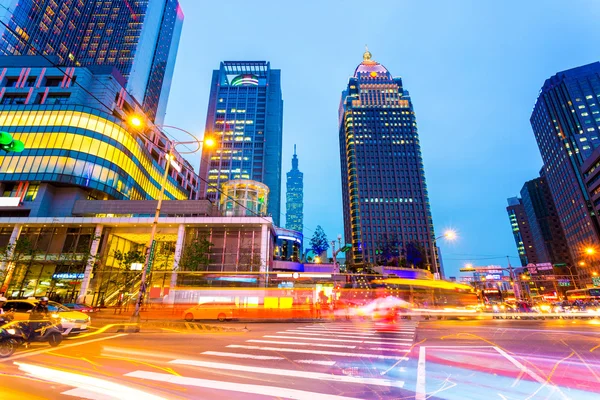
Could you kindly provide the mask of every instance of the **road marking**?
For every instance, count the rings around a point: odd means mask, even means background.
[[[94,397],[104,399],[108,396],[113,399],[121,399],[125,400],[132,399],[165,400],[164,398],[139,390],[107,380],[69,372],[44,367],[30,364],[15,362],[19,369],[39,379],[63,385],[84,389],[86,393],[92,392],[103,397]]]
[[[229,345],[225,347],[232,348],[237,348],[259,350],[272,351],[287,352],[304,353],[326,355],[330,355],[348,357],[355,357],[372,358],[383,359],[404,360],[408,360],[408,358],[404,357],[388,356],[375,354],[353,353],[349,353],[326,351],[307,349],[308,350],[300,349],[281,348],[275,347],[249,346],[243,345]]]
[[[136,371],[131,373],[125,374],[125,376],[158,381],[170,383],[176,385],[191,386],[238,392],[255,394],[298,400],[360,400],[356,398],[318,393],[280,387],[227,382],[185,377],[180,377],[168,374],[158,373],[146,371]]]
[[[171,364],[194,366],[206,368],[245,372],[292,377],[321,380],[342,383],[352,383],[390,387],[395,387],[402,388],[405,382],[376,378],[365,378],[346,375],[338,375],[315,372],[258,367],[244,365],[230,364],[192,360],[181,359],[168,362]]]
[[[319,328],[315,329],[298,327],[293,330],[309,332],[320,332],[333,333],[352,334],[356,334],[374,336],[381,334],[375,329],[371,330],[343,330],[333,329]],[[416,330],[403,330],[387,329],[386,327],[386,332],[401,334],[413,334]]]
[[[13,356],[6,358],[0,360],[0,362],[5,362],[23,358],[45,353],[53,351],[57,351],[66,348],[78,346],[85,344],[101,341],[112,339],[127,335],[129,334],[124,333],[118,334],[112,336],[94,339],[75,343],[63,345],[59,347],[51,347],[43,349],[21,352]]]
[[[110,400],[114,399],[114,397],[94,392],[84,388],[74,388],[76,389],[71,389],[67,391],[60,393],[62,395],[77,397],[78,399],[97,400]]]
[[[371,339],[375,339],[393,341],[408,341],[412,342],[414,340],[407,338],[398,338],[378,337],[358,335],[351,335],[335,334],[335,337],[354,338]],[[288,330],[290,331],[281,331],[276,333],[281,334],[295,334],[313,336],[323,336],[323,334],[327,332],[320,333],[316,333],[299,331]]]
[[[422,345],[419,350],[419,355],[417,371],[417,376],[416,389],[415,400],[426,400],[426,371],[425,367],[426,359],[426,348]]]
[[[246,354],[234,353],[222,352],[210,351],[206,351],[199,354],[205,355],[209,355],[222,357],[243,358],[247,359],[268,360],[284,360],[284,357],[270,356],[266,356]]]
[[[298,363],[309,364],[313,364],[327,366],[332,366],[336,364],[336,361],[332,361],[314,360],[294,360],[294,362]]]
[[[396,346],[411,346],[411,343],[397,342],[391,342],[371,341],[367,340],[345,339],[322,338],[306,337],[283,336],[275,335],[266,335],[262,337],[268,338],[291,339],[300,340],[323,341],[348,342],[356,343],[361,344],[374,344]]]
[[[377,328],[362,329],[358,328],[354,329],[330,328],[325,326],[321,327],[317,326],[305,326],[296,328],[295,329],[310,331],[318,331],[339,332],[343,332],[354,333],[352,332],[361,333],[368,333],[377,334]],[[409,328],[389,327],[390,332],[414,332],[417,328]]]
[[[329,347],[342,348],[353,349],[357,347],[355,346],[345,345],[325,344],[302,342],[279,341],[263,340],[254,339],[256,340],[247,340],[247,342],[260,343],[280,344],[291,345],[306,346],[325,347]]]
[[[508,360],[523,372],[529,375],[539,383],[543,385],[549,383],[533,371],[526,367],[513,357],[497,346],[493,346],[494,349]],[[553,386],[555,385],[550,385]]]

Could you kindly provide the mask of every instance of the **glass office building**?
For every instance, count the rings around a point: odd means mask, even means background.
[[[37,54],[56,55],[60,66],[76,66],[109,65],[115,66],[127,80],[126,90],[141,103],[149,118],[161,124],[165,112],[183,20],[183,14],[177,0],[122,1],[40,0],[9,0],[3,18],[8,27],[0,26],[0,54],[11,55],[33,55]]]
[[[235,179],[249,179],[263,183],[269,187],[269,202],[267,211],[271,215],[276,226],[279,226],[281,207],[281,177],[283,104],[281,88],[281,70],[271,69],[269,62],[259,61],[221,62],[219,69],[213,71],[205,132],[213,136],[217,145],[203,149],[199,175],[207,180],[200,183],[201,195],[218,202],[222,183]]]
[[[293,230],[302,233],[303,231],[303,174],[298,167],[299,162],[296,152],[296,145],[294,145],[294,154],[292,160],[292,169],[287,173],[286,202],[286,229]]]
[[[529,263],[539,263],[532,235],[528,218],[525,208],[521,199],[517,197],[507,199],[508,205],[506,208],[509,218],[513,235],[519,256],[521,265],[525,266]]]
[[[588,264],[580,268],[579,263],[587,258],[585,249],[591,246],[600,249],[599,233],[600,229],[581,169],[585,162],[600,145],[600,63],[598,62],[560,72],[545,81],[536,102],[530,120],[544,164],[543,171],[555,204],[557,212],[573,261],[578,266],[580,279],[591,283],[591,270]]]
[[[401,78],[394,78],[385,67],[371,59],[371,53],[367,51],[342,94],[339,112],[339,129],[345,238],[347,242],[352,243],[352,250],[346,254],[350,266],[386,265],[403,264],[433,270],[438,267],[434,232],[414,111],[408,92],[404,90]]]
[[[88,198],[96,199],[145,200],[158,199],[166,162],[165,151],[167,138],[150,124],[139,131],[125,123],[128,115],[141,112],[141,107],[123,88],[124,79],[115,69],[107,67],[68,67],[65,72],[39,56],[0,56],[0,131],[7,132],[24,143],[25,149],[20,153],[0,153],[0,198],[15,200],[14,209],[0,207],[0,214],[20,216],[68,216],[75,201]],[[171,168],[165,186],[165,199],[196,199],[198,179],[189,163],[174,152],[178,168]]]

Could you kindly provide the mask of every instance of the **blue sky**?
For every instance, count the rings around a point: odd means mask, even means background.
[[[166,123],[180,127],[201,136],[204,130],[211,73],[222,60],[268,60],[273,68],[281,69],[284,102],[283,177],[290,168],[293,145],[297,143],[300,168],[304,173],[305,231],[306,243],[319,223],[330,239],[343,232],[337,113],[341,92],[358,64],[367,43],[375,60],[383,64],[395,76],[401,76],[415,107],[436,234],[449,227],[458,230],[460,239],[454,243],[440,243],[447,275],[456,275],[459,267],[468,262],[478,265],[506,264],[506,254],[514,265],[519,263],[506,212],[506,198],[517,195],[525,181],[536,177],[541,167],[541,159],[529,122],[531,110],[544,80],[561,70],[598,61],[600,5],[597,1],[400,1],[308,0],[297,2],[274,0],[255,2],[232,0],[225,2],[180,0],[185,19],[170,97]],[[199,165],[199,155],[189,161]]]

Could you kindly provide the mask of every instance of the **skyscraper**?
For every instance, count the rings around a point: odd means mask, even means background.
[[[296,152],[296,145],[294,145],[294,154],[292,160],[292,169],[287,174],[286,210],[286,229],[294,230],[302,233],[303,229],[303,174],[298,168],[298,158]]]
[[[519,197],[507,198],[508,204],[506,209],[508,214],[511,225],[513,235],[519,256],[521,265],[525,266],[530,263],[535,264],[539,262],[532,237],[529,221],[522,201]]]
[[[564,264],[571,265],[571,258],[568,248],[550,191],[545,178],[541,177],[526,182],[521,190],[522,203],[529,222],[531,236],[537,257],[537,261],[541,263]]]
[[[227,61],[221,63],[219,69],[213,72],[205,132],[211,134],[217,142],[215,146],[203,149],[199,175],[207,181],[201,182],[200,189],[201,194],[214,201],[218,201],[221,184],[232,179],[249,179],[261,182],[269,187],[268,213],[272,216],[275,225],[279,226],[280,217],[283,105],[280,79],[281,70],[271,69],[269,61]]]
[[[584,162],[600,144],[599,136],[600,124],[600,62],[590,64],[560,72],[545,81],[537,100],[530,120],[544,163],[544,174],[551,192],[573,261],[576,265],[586,257],[585,249],[591,246],[599,250],[599,234],[600,230],[581,171]],[[579,275],[582,280],[591,282],[589,268],[581,268]]]
[[[372,60],[371,53],[367,50],[342,94],[339,112],[339,131],[345,240],[352,242],[352,251],[347,253],[348,263],[356,267],[393,262],[404,263],[434,270],[438,264],[435,250],[435,238],[414,111],[408,91],[404,90],[401,78],[394,78],[384,66]]]
[[[8,12],[4,16],[3,21],[8,27],[0,25],[0,54],[11,55],[33,55],[38,54],[57,55],[59,65],[75,66],[114,65],[127,80],[126,90],[140,102],[149,118],[161,124],[165,112],[183,20],[183,15],[178,0],[157,0],[135,1],[114,0],[94,1],[54,0],[9,0]]]

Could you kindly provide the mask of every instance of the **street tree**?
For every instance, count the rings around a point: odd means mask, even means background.
[[[312,238],[311,237],[310,244],[311,248],[316,255],[321,256],[322,253],[326,252],[329,248],[329,243],[326,235],[322,227],[319,224],[316,228]]]

